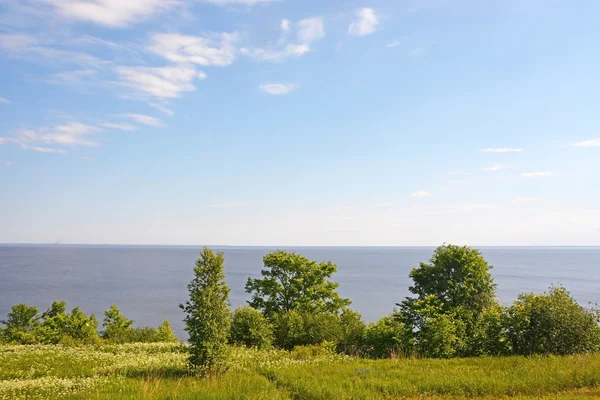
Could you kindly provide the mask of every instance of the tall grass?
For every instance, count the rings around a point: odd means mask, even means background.
[[[63,399],[76,400],[111,400],[272,399],[314,400],[325,399],[452,399],[475,398],[498,399],[600,399],[600,354],[563,357],[508,357],[438,360],[421,359],[375,360],[352,359],[327,353],[302,350],[291,353],[277,350],[263,351],[236,348],[232,349],[232,369],[221,377],[201,379],[188,375],[186,369],[186,347],[174,344],[128,344],[74,347],[48,346],[0,346],[0,400],[18,399],[37,400]]]

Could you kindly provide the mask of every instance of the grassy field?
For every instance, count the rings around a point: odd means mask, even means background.
[[[524,358],[518,357],[439,360],[359,360],[325,353],[313,354],[309,352],[259,351],[236,348],[232,349],[233,368],[227,373],[217,378],[197,379],[186,374],[186,348],[175,344],[129,344],[80,347],[38,346],[0,346],[0,399],[68,399],[72,400],[99,399],[113,400],[136,399],[162,400],[221,399],[449,399],[475,398],[498,399],[600,399],[600,355]]]

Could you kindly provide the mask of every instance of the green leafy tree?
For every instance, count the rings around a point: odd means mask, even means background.
[[[134,321],[126,318],[120,311],[116,305],[112,305],[109,309],[104,312],[104,316],[102,338],[108,341],[116,343],[124,343],[131,340],[132,331],[131,327]]]
[[[274,338],[272,325],[270,323],[261,312],[247,306],[238,308],[234,311],[230,335],[230,342],[237,345],[243,345],[248,347],[267,348],[271,346]]]
[[[205,375],[222,372],[227,366],[227,343],[231,322],[231,313],[229,309],[229,297],[230,289],[225,282],[224,267],[224,257],[222,252],[216,253],[205,247],[194,269],[194,277],[188,286],[189,300],[180,306],[186,315],[185,319],[186,329],[189,335],[190,351],[189,366],[200,375]]]
[[[480,317],[485,309],[496,306],[495,295],[496,285],[489,272],[492,268],[478,251],[470,248],[444,244],[436,249],[429,263],[422,263],[409,274],[415,284],[408,289],[417,297],[408,297],[399,305],[399,311],[395,316],[406,326],[402,341],[424,355],[440,357],[449,357],[455,355],[467,355],[473,352],[469,347],[467,338],[472,337]],[[444,335],[438,335],[434,329],[442,330]],[[455,350],[450,350],[448,346],[453,346]]]
[[[339,322],[341,330],[341,335],[337,347],[338,351],[351,355],[358,355],[361,349],[362,344],[362,340],[366,326],[361,316],[357,311],[347,308],[342,311],[339,317]]]
[[[548,292],[541,294],[521,294],[509,310],[508,333],[514,353],[523,355],[542,354],[551,354],[562,355],[593,352],[600,351],[600,330],[597,310],[587,310],[580,306],[565,288],[552,286]]]
[[[265,269],[261,270],[262,279],[248,279],[246,286],[246,292],[251,293],[253,298],[247,303],[254,308],[263,312],[267,318],[272,318],[277,314],[284,314],[290,311],[309,312],[323,312],[338,313],[345,307],[351,303],[348,299],[341,298],[336,291],[338,284],[330,280],[331,276],[337,271],[337,266],[330,262],[317,263],[299,254],[280,250],[267,254],[263,259]]]
[[[167,319],[165,319],[161,325],[156,329],[157,333],[157,337],[158,341],[163,342],[174,342],[174,343],[178,342],[178,339],[173,331],[172,327]]]
[[[99,337],[97,332],[98,322],[94,315],[88,316],[76,306],[69,315],[66,311],[66,303],[63,301],[54,301],[50,308],[42,315],[43,322],[36,330],[39,341],[46,344],[68,343],[73,344],[93,344],[99,342]]]
[[[396,319],[388,315],[373,323],[368,324],[363,334],[362,343],[365,355],[372,358],[385,358],[397,354],[404,353],[401,342],[401,338],[404,328],[402,324]]]
[[[12,306],[11,311],[8,315],[6,320],[2,320],[0,321],[6,328],[0,328],[0,336],[5,343],[31,344],[38,342],[34,332],[40,326],[40,317],[38,313],[38,308],[24,304],[20,304]]]

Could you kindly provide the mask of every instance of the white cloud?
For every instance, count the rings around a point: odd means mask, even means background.
[[[230,202],[226,203],[214,204],[209,205],[205,205],[205,208],[227,208],[240,207],[248,205],[250,203],[244,202]]]
[[[161,121],[161,120],[155,117],[139,114],[124,114],[121,116],[128,118],[129,118],[141,124],[154,127],[163,127],[164,125]]]
[[[291,21],[287,19],[283,19],[281,22],[281,29],[282,31],[287,33],[288,32],[291,30]]]
[[[68,147],[88,146],[86,147],[96,146],[97,144],[89,139],[89,136],[101,130],[100,128],[76,122],[70,122],[64,125],[60,125],[50,128],[42,128],[37,130],[27,129],[20,129],[15,137],[3,138],[2,142],[18,144],[23,148],[40,152],[52,152],[64,154],[65,151],[61,149],[48,147],[39,145],[70,146]]]
[[[600,138],[596,139],[595,139],[573,143],[572,146],[581,147],[600,147]]]
[[[73,64],[96,68],[100,68],[108,63],[108,62],[85,53],[59,49],[51,46],[52,42],[39,40],[31,35],[21,34],[0,34],[0,49],[10,57],[36,61],[37,62],[44,61],[56,64]]]
[[[537,171],[535,172],[530,172],[522,173],[521,176],[527,178],[547,177],[553,175],[553,172],[547,171]]]
[[[148,50],[170,61],[178,63],[193,63],[205,66],[227,66],[232,64],[235,58],[236,52],[235,43],[237,40],[237,34],[233,33],[228,33],[212,34],[207,37],[191,36],[176,34],[162,33],[153,35]]]
[[[362,36],[376,32],[376,28],[379,23],[378,18],[375,12],[372,8],[362,8],[356,11],[357,20],[353,21],[349,26],[348,33],[351,35]]]
[[[525,150],[521,148],[486,148],[481,150],[481,152],[496,153],[505,153],[518,152],[522,152]]]
[[[64,71],[59,73],[53,74],[47,82],[54,84],[79,84],[84,82],[90,79],[97,77],[98,71],[94,69],[83,69],[85,70]]]
[[[280,95],[287,94],[291,92],[299,87],[299,85],[286,83],[270,83],[268,84],[261,84],[260,89],[265,92],[272,95]]]
[[[137,127],[131,124],[127,123],[119,123],[106,122],[99,124],[100,126],[111,129],[115,129],[123,131],[132,132],[137,130]]]
[[[422,190],[414,192],[411,193],[411,197],[416,197],[420,198],[427,197],[431,197],[432,194],[429,192]]]
[[[486,167],[481,168],[482,171],[489,172],[496,172],[501,170],[510,168],[510,166],[508,165],[498,164],[490,163],[490,165]]]
[[[321,39],[325,36],[323,18],[313,17],[315,18],[304,19],[298,22],[298,27],[297,38],[299,42],[304,43],[309,43]]]
[[[201,77],[196,69],[191,66],[180,65],[169,67],[129,67],[119,66],[114,69],[120,77],[122,84],[138,91],[147,93],[158,98],[175,98],[180,96],[184,92],[196,91],[196,88],[193,83],[194,80]]]
[[[279,0],[201,0],[201,1],[219,6],[240,5],[253,6],[253,5],[270,3]]]
[[[160,12],[162,12],[180,3],[176,0],[32,0],[32,3],[46,4],[51,6],[60,15],[66,19],[72,20],[89,22],[109,27],[124,27],[136,21],[146,19]]]
[[[251,56],[259,60],[266,61],[279,62],[286,58],[291,57],[298,57],[310,52],[310,47],[305,44],[296,45],[298,44],[288,44],[283,48],[278,50],[262,48],[248,49],[244,48],[240,49],[243,54]]]
[[[400,46],[402,44],[400,40],[395,40],[385,45],[385,47],[390,48],[394,48]]]
[[[0,103],[2,103],[7,104],[11,102],[7,99],[2,97],[0,97]]]
[[[51,148],[35,146],[31,147],[24,145],[25,146],[21,146],[25,149],[32,150],[37,152],[46,153],[57,153],[62,155],[67,153],[64,149]]]
[[[155,103],[149,102],[151,103],[148,103],[150,106],[161,111],[170,116],[172,116],[174,115],[174,111],[173,111],[169,108],[167,104]]]

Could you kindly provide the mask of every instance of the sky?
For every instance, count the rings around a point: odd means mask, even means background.
[[[471,245],[600,245],[600,24],[599,1],[509,0],[122,0],[0,0],[0,243],[157,244],[182,245],[411,246],[447,243]]]

